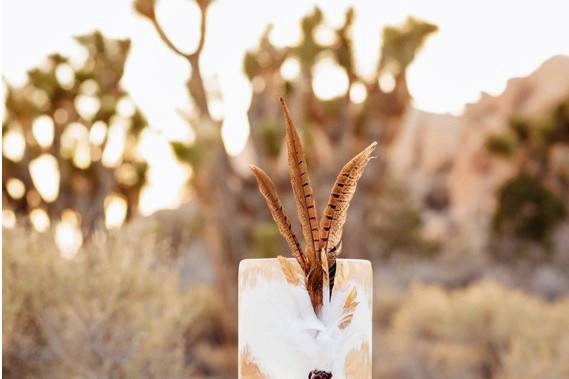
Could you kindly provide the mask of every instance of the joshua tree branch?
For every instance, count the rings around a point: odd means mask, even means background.
[[[190,61],[192,54],[185,53],[177,47],[167,35],[155,16],[150,18],[151,22],[158,34],[162,40],[172,51]]]
[[[175,53],[188,61],[192,69],[192,75],[189,81],[188,85],[190,93],[199,111],[206,117],[211,118],[207,103],[207,96],[199,64],[199,59],[205,43],[205,37],[207,30],[207,13],[208,3],[203,0],[198,0],[198,5],[200,9],[200,35],[197,47],[193,53],[186,53],[176,46],[166,33],[158,20],[154,9],[146,15],[150,20],[162,41]]]

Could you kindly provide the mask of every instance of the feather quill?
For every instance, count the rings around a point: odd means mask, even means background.
[[[255,176],[258,184],[259,191],[265,199],[272,216],[277,225],[279,231],[287,243],[293,257],[295,257],[298,262],[305,273],[308,273],[307,263],[300,247],[298,240],[292,230],[291,225],[284,211],[282,204],[271,179],[263,170],[256,166],[250,164],[250,168]]]
[[[331,298],[329,290],[331,290],[330,274],[327,257],[326,258],[326,254],[323,249],[320,252],[321,256],[320,258],[322,270],[323,272],[323,288],[324,294],[328,293],[328,301]]]

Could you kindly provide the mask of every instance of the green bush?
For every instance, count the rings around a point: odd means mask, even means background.
[[[566,214],[565,208],[562,202],[538,180],[526,174],[522,174],[505,183],[498,194],[498,205],[493,222],[495,231],[508,234],[512,233],[517,237],[538,242],[547,242],[549,236],[555,226],[562,221]]]
[[[508,135],[504,134],[505,135],[493,135],[489,136],[486,140],[486,148],[492,153],[506,157],[511,157],[515,149],[515,140]]]

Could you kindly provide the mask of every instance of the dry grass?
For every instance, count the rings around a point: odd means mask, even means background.
[[[4,231],[3,248],[3,376],[11,378],[236,378],[236,357],[234,346],[225,345],[219,333],[219,306],[214,291],[203,288],[181,289],[178,282],[181,260],[165,253],[164,245],[148,237],[122,231],[120,236],[98,235],[71,260],[60,257],[49,234],[38,234],[17,229]],[[482,378],[505,379],[553,379],[569,377],[569,299],[551,303],[491,282],[478,282],[467,288],[452,290],[439,286],[418,285],[396,294],[379,287],[375,311],[374,378],[385,379],[423,378],[427,379]]]
[[[149,238],[133,239],[127,243],[119,238],[99,235],[72,260],[60,257],[49,235],[40,235],[17,229],[4,232],[3,249],[3,374],[8,378],[171,378],[192,377],[197,369],[188,357],[187,346],[200,335],[208,323],[204,321],[211,309],[214,296],[207,290],[180,291],[178,284],[178,276],[176,268],[156,260],[154,253],[161,247]]]
[[[514,290],[509,290],[490,282],[481,282],[465,289],[450,291],[434,286],[416,286],[400,300],[397,310],[393,311],[393,302],[388,303],[392,313],[390,324],[377,335],[375,367],[377,378],[449,378],[552,379],[569,377],[569,299],[555,303],[548,303]],[[376,313],[382,311],[380,304]]]

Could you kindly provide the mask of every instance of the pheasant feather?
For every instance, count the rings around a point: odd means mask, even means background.
[[[347,209],[356,189],[357,184],[376,146],[375,141],[344,166],[337,178],[321,221],[318,220],[313,190],[310,181],[303,147],[299,136],[294,126],[285,101],[281,97],[281,101],[286,123],[286,139],[288,158],[289,173],[302,232],[306,245],[303,252],[284,212],[282,204],[271,180],[267,174],[258,167],[251,165],[251,169],[256,177],[259,189],[266,201],[272,216],[276,223],[281,234],[286,241],[292,254],[297,260],[305,275],[305,283],[313,308],[317,312],[323,304],[324,293],[328,293],[331,297],[336,269],[336,255],[340,254],[341,246],[342,229],[346,219]]]
[[[288,159],[289,173],[292,187],[296,202],[297,211],[306,246],[305,255],[308,264],[307,289],[314,309],[317,311],[323,303],[323,277],[322,266],[319,248],[320,242],[320,230],[314,196],[308,173],[308,168],[305,159],[304,150],[299,136],[294,126],[287,106],[284,99],[280,98],[285,118],[286,126],[286,136]]]
[[[319,249],[320,232],[318,219],[314,196],[309,177],[307,165],[305,160],[304,151],[300,138],[294,126],[284,99],[280,98],[286,122],[286,135],[288,155],[289,171],[294,195],[296,200],[297,210],[304,238],[305,238],[308,261],[310,265],[315,265],[320,263]]]
[[[357,155],[344,166],[340,172],[332,189],[327,206],[325,210],[321,221],[320,248],[327,252],[329,265],[335,261],[336,252],[331,250],[335,247],[340,246],[343,226],[346,220],[347,210],[355,192],[358,181],[361,177],[366,166],[369,161],[377,143],[375,141]]]
[[[271,179],[263,170],[256,166],[250,165],[252,171],[256,178],[260,192],[265,199],[271,214],[277,226],[279,231],[286,241],[293,257],[295,257],[305,273],[307,273],[308,267],[297,239],[292,230],[291,225],[284,211],[282,204]]]

